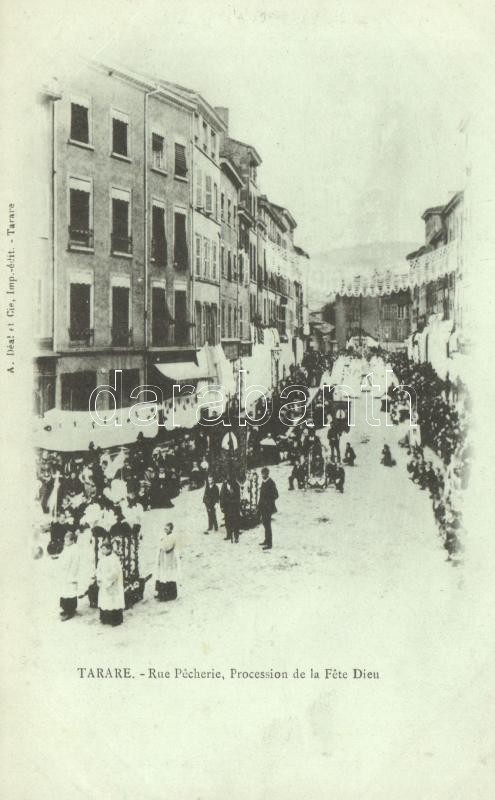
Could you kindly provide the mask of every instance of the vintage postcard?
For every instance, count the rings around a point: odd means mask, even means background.
[[[491,3],[295,2],[205,3],[170,0],[104,0],[100,3],[25,0],[1,10],[2,78],[0,241],[2,245],[2,594],[2,795],[9,800],[228,800],[359,800],[487,800],[494,796],[493,457],[492,437],[495,240],[495,12]]]

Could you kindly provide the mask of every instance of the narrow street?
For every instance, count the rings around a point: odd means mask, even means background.
[[[406,455],[396,442],[405,429],[385,426],[385,414],[380,414],[381,426],[366,425],[364,394],[355,403],[355,427],[341,441],[342,452],[348,439],[358,455],[355,467],[346,469],[345,493],[341,495],[332,487],[325,490],[288,491],[289,465],[283,464],[270,468],[281,495],[273,524],[274,548],[268,553],[257,546],[263,537],[262,526],[243,532],[238,546],[224,540],[225,530],[222,526],[217,534],[204,535],[206,516],[202,500],[203,490],[183,491],[175,501],[175,508],[148,511],[144,516],[140,557],[141,575],[153,573],[158,540],[165,522],[172,521],[180,538],[181,572],[178,602],[165,607],[154,600],[154,579],[148,580],[144,600],[125,614],[125,625],[119,630],[109,630],[99,625],[98,612],[89,608],[86,598],[80,601],[80,615],[67,625],[58,623],[56,560],[45,558],[38,562],[41,602],[36,611],[42,640],[55,628],[58,641],[84,653],[96,646],[111,647],[125,641],[136,658],[141,646],[146,653],[166,629],[167,649],[180,647],[187,629],[187,649],[192,636],[221,652],[222,642],[228,648],[242,625],[244,643],[259,650],[264,640],[269,650],[274,629],[298,640],[319,642],[321,635],[330,636],[335,644],[348,626],[356,630],[361,614],[369,627],[371,613],[378,623],[394,608],[396,618],[409,613],[417,621],[413,598],[420,598],[423,610],[438,602],[457,585],[456,572],[445,563],[445,552],[436,531],[428,495],[409,481],[405,467]],[[398,463],[391,469],[379,464],[383,443],[388,442]],[[215,631],[215,644],[209,643],[209,631]],[[325,447],[326,430],[318,432]],[[388,626],[381,632],[391,635]],[[269,602],[265,596],[269,586]]]
[[[293,797],[290,774],[279,755],[284,744],[305,759],[306,769],[320,777],[313,796],[325,791],[330,775],[340,798],[397,796],[393,765],[408,752],[411,773],[400,780],[410,784],[410,797],[428,797],[432,766],[442,775],[446,740],[453,735],[443,709],[470,665],[458,666],[457,648],[467,618],[463,612],[462,571],[449,565],[435,528],[429,497],[407,479],[406,456],[396,443],[404,430],[366,425],[364,395],[356,401],[356,424],[349,437],[357,455],[356,467],[346,469],[345,492],[308,490],[301,499],[299,491],[288,492],[288,464],[271,468],[280,493],[274,524],[274,550],[261,551],[262,528],[244,532],[237,546],[223,540],[224,529],[206,537],[202,490],[180,494],[173,509],[146,512],[143,528],[141,574],[153,571],[157,540],[164,521],[172,519],[181,537],[181,572],[178,601],[160,605],[153,597],[154,580],[148,581],[144,600],[124,614],[124,624],[115,630],[99,624],[98,613],[81,600],[79,614],[67,624],[58,621],[57,562],[45,557],[37,562],[38,575],[32,625],[37,673],[44,671],[50,684],[57,683],[57,704],[69,703],[75,721],[90,704],[97,745],[106,746],[97,729],[105,730],[106,714],[96,706],[111,692],[120,709],[113,721],[144,742],[148,760],[140,757],[132,782],[141,786],[151,768],[159,763],[166,744],[154,738],[154,708],[161,709],[173,726],[175,741],[184,756],[169,766],[171,784],[181,774],[184,796],[197,796],[197,760],[207,749],[209,767],[203,776],[204,797],[216,794],[215,774],[222,771],[225,796],[234,796],[238,777],[237,724],[248,719],[252,752],[263,746],[265,780],[286,788],[287,797]],[[80,680],[75,667],[126,666],[136,673],[136,681]],[[147,670],[220,670],[225,680],[153,679]],[[286,670],[290,680],[229,679],[231,671]],[[371,734],[380,743],[372,767],[363,772],[354,758]],[[218,704],[230,708],[230,734],[207,726]],[[379,464],[383,443],[388,441],[398,465],[388,469]],[[347,672],[349,679],[326,679],[326,669]],[[190,734],[206,724],[211,741]],[[247,798],[265,798],[262,788],[242,794]],[[352,679],[354,669],[380,677]],[[291,679],[296,668],[306,671],[306,680]],[[383,795],[383,782],[390,773],[390,794]],[[88,767],[95,755],[92,743],[85,757]],[[67,742],[62,725],[58,736],[61,748]],[[106,769],[109,786],[115,778],[109,764]],[[218,738],[229,743],[219,751],[214,744]],[[373,790],[373,775],[381,787],[377,795]],[[319,673],[319,679],[309,679],[310,668]],[[454,717],[466,713],[462,707],[452,710]],[[273,724],[266,728],[266,713],[272,714]],[[456,774],[449,763],[449,774],[455,786]],[[143,687],[150,704],[141,704]]]

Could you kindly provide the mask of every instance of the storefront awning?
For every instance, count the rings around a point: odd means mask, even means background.
[[[154,365],[161,375],[168,379],[177,383],[189,380],[204,380],[213,377],[210,373],[211,371],[208,366],[206,355],[202,349],[197,355],[198,363],[191,361],[185,361],[162,363],[158,363]]]

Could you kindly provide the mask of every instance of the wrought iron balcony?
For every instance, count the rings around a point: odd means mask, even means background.
[[[111,251],[113,254],[117,253],[128,254],[132,254],[132,237],[128,237],[112,233],[111,236]]]
[[[93,230],[88,228],[81,228],[70,225],[68,227],[68,244],[69,250],[83,247],[91,250],[94,246],[94,241]]]
[[[70,345],[73,346],[92,346],[94,341],[94,329],[86,328],[75,327],[71,327],[68,329]]]
[[[112,346],[119,347],[128,347],[132,346],[133,340],[133,333],[131,329],[121,328],[112,328],[111,332],[111,336]]]

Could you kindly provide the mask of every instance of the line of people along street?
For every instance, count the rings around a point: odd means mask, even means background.
[[[237,545],[242,531],[261,523],[264,535],[260,545],[265,553],[273,548],[272,518],[277,509],[278,490],[267,465],[287,460],[292,467],[288,479],[288,491],[334,487],[337,492],[344,493],[345,469],[356,466],[356,454],[349,440],[342,455],[339,441],[348,428],[336,414],[332,395],[325,395],[319,390],[313,400],[308,417],[299,426],[281,425],[277,413],[266,427],[251,425],[247,444],[248,465],[262,461],[261,478],[251,467],[249,480],[244,469],[230,467],[222,482],[217,477],[226,468],[206,431],[198,429],[158,444],[139,435],[136,443],[112,456],[91,444],[85,454],[40,453],[38,501],[51,523],[47,552],[61,561],[60,617],[64,621],[72,618],[77,610],[81,560],[85,561],[86,582],[92,584],[81,594],[96,597],[102,624],[121,625],[130,579],[114,546],[114,538],[125,526],[137,536],[144,511],[149,508],[172,508],[174,499],[185,489],[202,489],[206,518],[206,535],[219,531],[219,513],[223,515],[224,541]],[[460,550],[461,518],[455,503],[455,491],[467,483],[466,470],[470,453],[465,441],[466,413],[462,417],[450,407],[442,429],[438,409],[448,403],[448,388],[422,365],[413,367],[401,353],[391,359],[395,371],[403,381],[410,380],[420,399],[417,414],[421,421],[424,439],[433,444],[448,466],[446,476],[425,459],[423,446],[411,438],[418,435],[413,428],[406,441],[399,442],[412,456],[407,468],[412,481],[430,492],[434,514],[450,559]],[[156,600],[167,601],[176,599],[178,561],[172,522],[164,528],[154,576]],[[401,397],[392,392],[384,401],[394,424],[401,422]],[[388,444],[384,445],[379,462],[387,468],[397,464]],[[313,380],[319,380],[328,362],[313,366]],[[325,423],[328,448],[324,453],[318,430]],[[275,392],[271,402],[276,413],[279,392]],[[429,391],[420,396],[426,382]]]

